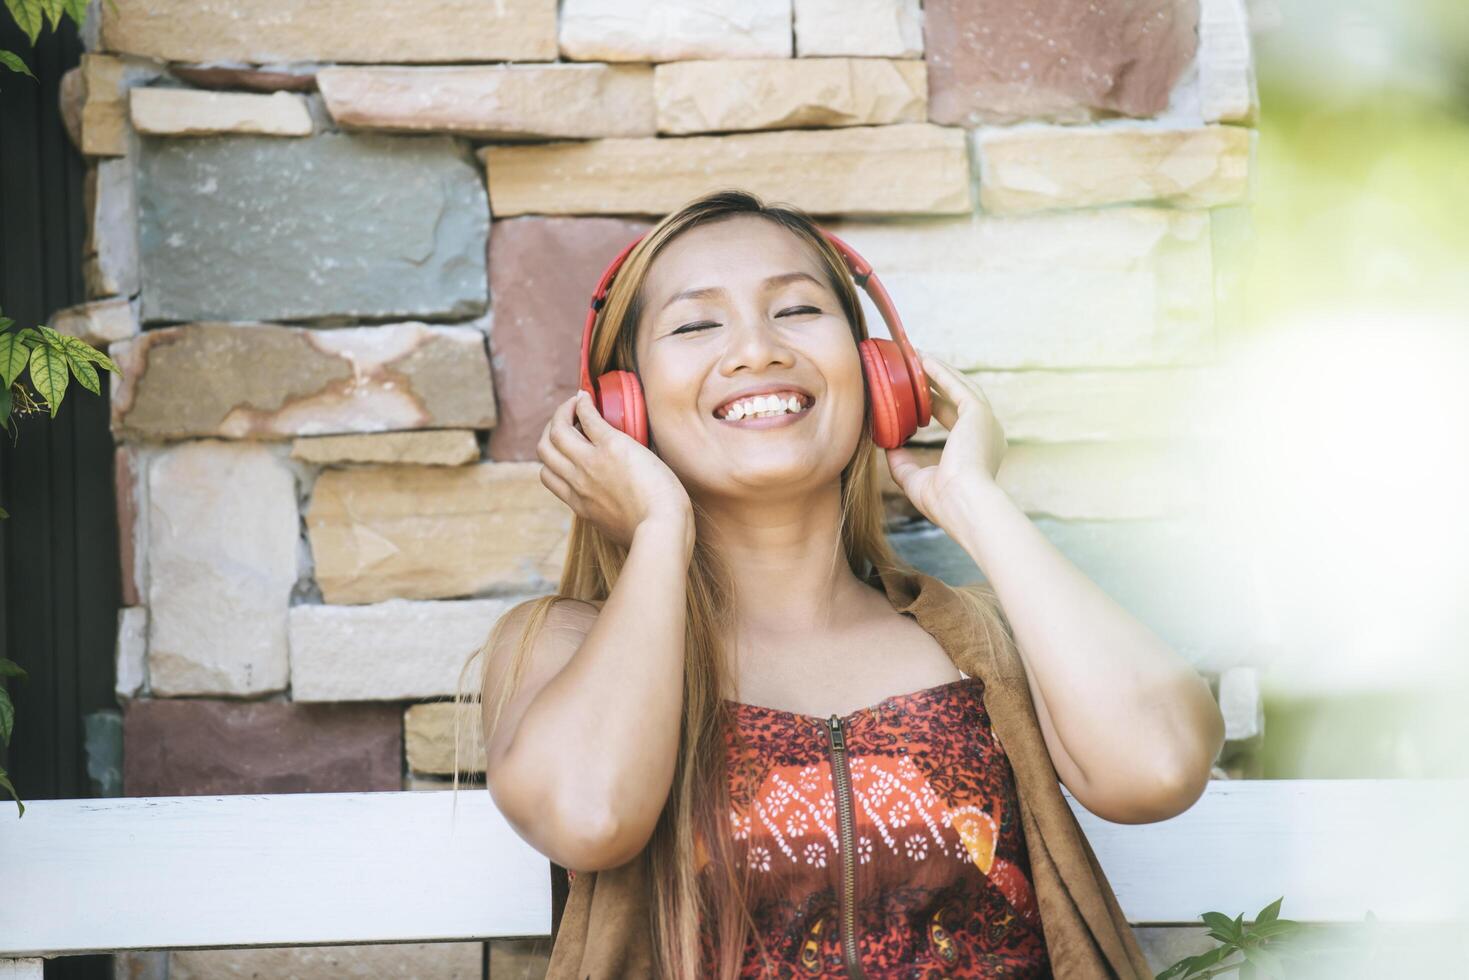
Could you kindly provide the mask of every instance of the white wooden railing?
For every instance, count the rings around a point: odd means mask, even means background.
[[[22,819],[0,805],[0,980],[41,980],[43,958],[108,951],[473,940],[549,935],[551,897],[548,861],[513,832],[483,787],[460,790],[456,815],[447,791],[96,799],[31,802]],[[1464,836],[1469,830],[1469,781],[1292,780],[1288,781],[1215,781],[1192,809],[1168,822],[1133,826],[1105,823],[1071,801],[1130,921],[1136,924],[1191,923],[1206,909],[1250,914],[1283,894],[1285,915],[1303,921],[1348,921],[1372,912],[1381,920],[1445,922],[1466,918]]]

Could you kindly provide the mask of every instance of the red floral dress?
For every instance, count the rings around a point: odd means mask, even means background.
[[[759,934],[747,940],[741,977],[992,978],[1043,978],[1051,975],[1034,894],[1011,766],[990,730],[980,678],[967,678],[894,697],[839,718],[824,718],[726,700],[732,827],[741,866],[750,861],[751,909]],[[715,976],[712,940],[704,929],[704,974]]]

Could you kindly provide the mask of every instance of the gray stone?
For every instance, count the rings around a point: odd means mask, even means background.
[[[119,608],[117,616],[118,623],[115,647],[115,693],[119,699],[130,699],[146,694],[148,690],[146,657],[148,610],[143,605]]]
[[[248,136],[140,140],[138,203],[143,291],[142,322],[193,320],[310,320],[339,323],[358,317],[460,318],[482,314],[487,304],[486,245],[490,215],[482,176],[472,157],[451,136],[409,137],[379,134],[326,133],[303,139]]]
[[[93,797],[114,798],[122,795],[123,783],[123,744],[122,713],[116,709],[104,709],[86,714],[83,719],[86,766]]]
[[[135,206],[134,159],[131,155],[99,160],[96,165],[88,168],[84,184],[84,195],[90,217],[83,246],[83,272],[88,299],[118,296],[131,297],[139,290],[139,227]]]
[[[158,696],[214,694],[247,696],[283,691],[288,683],[287,609],[297,577],[298,508],[295,479],[289,467],[265,445],[204,440],[180,444],[159,454],[149,464],[149,589],[148,675],[152,692]]]

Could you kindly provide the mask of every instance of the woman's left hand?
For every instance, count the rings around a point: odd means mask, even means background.
[[[950,532],[964,493],[994,483],[1008,443],[988,401],[979,386],[950,365],[920,350],[920,363],[930,382],[932,415],[949,431],[937,465],[919,466],[910,449],[902,448],[885,451],[894,481],[922,515],[938,526]]]

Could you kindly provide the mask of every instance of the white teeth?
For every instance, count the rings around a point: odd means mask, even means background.
[[[722,418],[732,421],[736,421],[742,418],[758,416],[762,417],[779,414],[798,413],[803,409],[801,399],[794,395],[783,397],[774,394],[744,399],[731,406]]]

